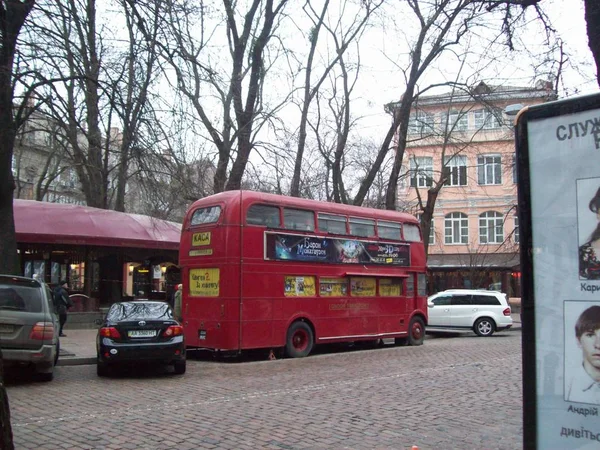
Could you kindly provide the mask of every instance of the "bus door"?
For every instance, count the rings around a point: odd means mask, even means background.
[[[317,335],[318,339],[322,339],[326,342],[330,342],[334,341],[332,337],[348,336],[348,321],[349,315],[348,306],[349,302],[348,293],[348,289],[349,285],[348,278],[336,276],[319,277],[319,295],[316,303],[320,307],[315,315],[316,319]]]
[[[361,276],[350,276],[350,296],[348,300],[348,312],[349,316],[348,323],[348,334],[354,336],[370,336],[377,335],[379,327],[378,323],[379,307],[377,299],[377,281],[375,277]]]
[[[379,331],[381,334],[392,333],[406,330],[407,325],[407,317],[411,300],[407,295],[406,283],[407,275],[402,276],[384,277],[378,279],[379,297],[379,306],[380,310],[379,319]]]

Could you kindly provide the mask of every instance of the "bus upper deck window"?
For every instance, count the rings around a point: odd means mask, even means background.
[[[320,231],[327,232],[334,234],[340,234],[347,235],[346,222],[346,218],[343,216],[339,216],[330,214],[318,213],[318,227]]]
[[[311,211],[300,210],[287,208],[284,208],[284,228],[288,229],[310,231],[314,231],[314,213]]]
[[[421,240],[420,227],[416,224],[404,224],[403,228],[404,230],[404,238],[406,241],[415,242],[420,242]]]
[[[375,221],[369,219],[351,218],[349,219],[350,229],[350,234],[358,236],[368,237],[369,236],[375,236]]]
[[[262,205],[257,204],[251,206],[248,210],[246,220],[248,224],[256,225],[260,225],[270,227],[280,227],[280,221],[279,208],[274,206]]]
[[[399,240],[401,240],[401,224],[399,223],[383,221],[377,221],[378,229],[378,234],[380,238]]]
[[[191,226],[206,224],[214,223],[218,221],[221,211],[221,206],[212,206],[210,207],[200,208],[194,211],[191,218],[190,223]]]

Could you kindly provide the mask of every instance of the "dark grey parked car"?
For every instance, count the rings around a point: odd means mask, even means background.
[[[59,327],[58,318],[55,312],[50,289],[46,284],[34,279],[16,276],[0,275],[0,346],[5,366],[29,366],[37,372],[39,378],[44,381],[52,380],[54,367],[58,359],[60,345],[59,340]]]

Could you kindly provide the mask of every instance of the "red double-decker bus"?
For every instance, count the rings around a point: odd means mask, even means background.
[[[290,357],[306,357],[316,344],[394,338],[397,344],[422,345],[427,319],[426,258],[418,221],[409,214],[247,191],[228,191],[198,200],[189,208],[184,221],[180,249],[180,262],[183,284],[183,317],[187,346],[222,351],[284,347]]]

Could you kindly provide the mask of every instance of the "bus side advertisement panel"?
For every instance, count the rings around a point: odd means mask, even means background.
[[[405,267],[410,265],[410,246],[406,244],[372,242],[364,240],[308,236],[277,233],[266,233],[267,246],[266,244],[267,258],[273,260],[284,260],[329,263],[338,264],[375,264],[401,266]]]

